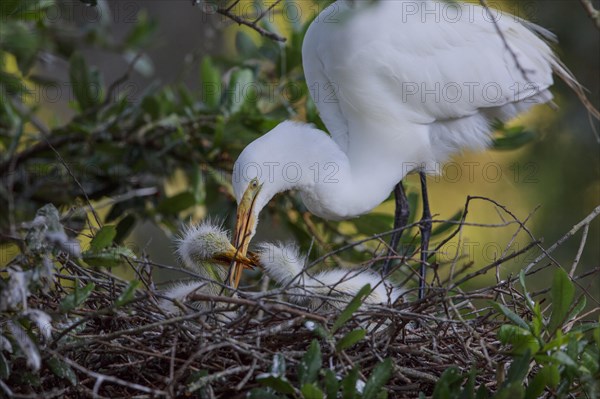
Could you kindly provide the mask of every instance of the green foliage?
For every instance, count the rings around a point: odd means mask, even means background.
[[[76,386],[78,381],[76,374],[70,366],[56,357],[52,357],[47,360],[46,363],[48,367],[57,377],[65,379],[71,383],[71,385]]]
[[[115,238],[117,234],[117,230],[115,226],[111,225],[105,225],[98,231],[90,243],[90,250],[94,252],[98,252],[110,246]]]
[[[66,296],[62,301],[59,306],[60,310],[64,312],[68,312],[78,307],[84,303],[88,298],[94,289],[96,284],[92,283],[89,283],[81,289],[76,282],[74,292]]]
[[[493,149],[500,150],[512,150],[520,148],[536,139],[536,134],[530,131],[528,131],[522,126],[508,127],[504,124],[498,121],[494,127],[498,135],[493,139]]]
[[[323,368],[321,348],[317,340],[313,340],[298,367],[297,376],[297,382],[288,381],[285,368],[281,368],[281,357],[275,357],[273,364],[273,369],[271,373],[260,375],[256,380],[265,388],[253,389],[249,396],[253,398],[272,398],[335,399],[339,397],[361,399],[382,399],[388,397],[384,388],[392,374],[392,363],[389,358],[375,366],[366,382],[359,380],[359,369],[355,368],[349,371],[346,376],[339,376],[329,368]]]
[[[217,218],[236,213],[230,178],[233,162],[245,145],[283,120],[303,114],[307,121],[324,128],[301,72],[301,45],[309,22],[288,21],[289,40],[283,45],[237,32],[235,42],[239,57],[219,58],[204,57],[190,72],[200,79],[199,91],[175,83],[166,86],[155,82],[132,92],[116,82],[108,82],[84,55],[91,47],[104,50],[126,61],[132,69],[149,77],[153,69],[145,51],[153,42],[156,23],[142,12],[121,41],[113,35],[108,8],[102,9],[103,19],[80,27],[64,21],[53,21],[45,15],[51,7],[63,7],[64,3],[46,0],[0,1],[0,208],[9,212],[0,212],[0,246],[15,245],[17,253],[0,273],[0,379],[18,378],[27,388],[40,386],[40,371],[45,367],[59,380],[73,386],[79,383],[77,372],[59,357],[43,354],[41,341],[86,325],[81,318],[99,288],[87,280],[71,280],[50,312],[24,307],[33,296],[41,304],[59,268],[67,264],[92,272],[134,262],[142,254],[126,246],[126,239],[135,226],[148,221],[174,232],[186,216],[201,208]],[[600,329],[597,323],[573,326],[573,321],[585,306],[585,297],[575,301],[575,290],[566,272],[558,271],[550,292],[552,305],[547,312],[529,297],[522,280],[529,313],[522,316],[502,304],[493,305],[509,321],[498,329],[498,337],[513,360],[505,380],[499,381],[497,393],[476,384],[476,371],[465,374],[455,367],[444,372],[433,394],[434,398],[537,397],[546,390],[557,396],[598,394]],[[283,354],[275,354],[272,370],[254,381],[261,385],[248,395],[257,398],[384,398],[393,367],[391,359],[356,365],[351,369],[329,368],[329,360],[363,345],[368,329],[352,327],[350,322],[370,291],[366,285],[330,325],[315,324],[314,337],[300,363],[288,371]],[[304,249],[313,244],[329,250],[323,243],[347,244],[356,238],[392,229],[393,217],[385,214],[370,214],[350,222],[356,233],[346,233],[341,223],[314,221],[315,231],[309,231],[301,220],[303,209],[297,193],[278,197],[268,210],[290,230]],[[71,107],[72,114],[67,121],[46,116],[54,113],[34,96],[46,87],[60,87],[64,83],[73,92],[61,99]],[[135,280],[118,287],[103,312],[125,312],[138,296],[140,282]],[[532,140],[532,134],[522,128],[497,127],[496,149],[517,148]],[[68,83],[39,78],[34,68],[41,55],[60,58]],[[339,256],[353,263],[372,258],[372,246],[355,246]],[[207,393],[207,370],[199,370],[185,382],[190,392]],[[418,198],[413,187],[409,187],[410,223],[415,221]],[[91,207],[109,199],[100,221],[88,212]],[[403,236],[402,246],[413,250],[416,227]],[[434,227],[434,239],[446,234],[454,224],[448,222]],[[183,176],[182,190],[174,193],[165,187],[178,176]],[[92,237],[86,252],[81,251],[88,234]],[[87,5],[100,7],[104,2],[84,0]],[[462,211],[451,218],[458,221]]]
[[[473,382],[477,373],[475,369],[464,375],[457,367],[452,367],[445,371],[436,385],[433,395],[434,399],[461,397],[468,398],[481,398],[534,399],[539,397],[546,391],[557,397],[575,396],[596,397],[600,391],[600,347],[596,338],[600,333],[600,323],[588,323],[576,328],[572,328],[574,320],[584,307],[580,305],[586,301],[574,301],[574,284],[564,270],[558,268],[554,274],[550,298],[552,305],[547,315],[543,313],[539,303],[534,302],[525,285],[524,273],[519,274],[531,320],[527,320],[498,302],[490,304],[512,324],[502,324],[497,335],[500,342],[508,347],[512,361],[505,379],[499,382],[499,386],[496,392],[491,392],[483,385],[476,388]]]
[[[351,318],[354,313],[361,305],[371,292],[371,288],[369,284],[367,284],[359,290],[359,291],[340,314],[337,319],[334,323],[332,327],[332,332],[334,333],[347,322]]]
[[[298,367],[298,377],[301,387],[305,384],[312,383],[316,381],[318,373],[321,368],[322,364],[322,356],[319,344],[315,339],[311,343],[309,348]]]

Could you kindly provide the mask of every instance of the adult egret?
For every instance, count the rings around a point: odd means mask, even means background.
[[[330,135],[306,123],[285,121],[247,146],[236,161],[233,176],[233,186],[238,205],[235,246],[244,254],[255,231],[259,213],[276,193],[296,188],[309,211],[325,219],[339,220],[354,217],[368,212],[384,201],[395,188],[397,203],[395,228],[401,227],[408,212],[401,181],[409,171],[420,171],[422,190],[425,195],[425,172],[438,171],[437,165],[454,153],[464,149],[483,149],[490,143],[491,123],[496,120],[507,121],[536,104],[549,102],[552,98],[549,88],[553,83],[553,71],[574,88],[578,83],[541,37],[551,38],[551,34],[542,28],[513,16],[496,12],[492,19],[487,9],[476,5],[429,0],[417,1],[349,1],[339,0],[321,12],[310,26],[305,36],[302,51],[304,72],[309,90]],[[424,209],[420,227],[422,231],[420,298],[424,293],[425,269],[431,220],[427,199],[424,194]],[[240,268],[235,268],[230,283],[235,286],[239,280]],[[397,234],[392,240],[392,248],[398,244]]]
[[[363,301],[368,304],[381,304],[394,303],[402,292],[380,276],[368,270],[335,270],[323,271],[312,274],[305,271],[306,257],[300,255],[298,248],[293,245],[261,243],[256,253],[251,253],[247,256],[240,256],[237,250],[233,247],[225,230],[220,226],[208,220],[198,225],[187,227],[176,241],[176,252],[183,267],[198,274],[202,278],[176,282],[161,293],[166,298],[159,302],[159,306],[168,313],[177,313],[181,310],[173,302],[178,300],[198,309],[203,308],[203,304],[187,301],[188,297],[196,292],[219,295],[224,287],[219,283],[225,279],[227,272],[225,267],[215,266],[215,264],[228,265],[236,259],[239,265],[249,268],[262,267],[267,275],[282,287],[287,288],[286,292],[291,301],[306,305],[313,309],[323,306],[341,307],[350,300],[368,283],[373,290]]]

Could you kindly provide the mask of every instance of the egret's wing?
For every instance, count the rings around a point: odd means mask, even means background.
[[[495,13],[497,24],[492,21],[486,10],[473,4],[431,1],[384,1],[348,11],[345,2],[333,3],[333,10],[323,12],[307,32],[303,52],[307,84],[322,89],[327,85],[336,87],[335,100],[328,102],[323,98],[314,98],[322,118],[336,141],[345,148],[360,135],[384,134],[389,135],[411,134],[405,130],[427,125],[431,134],[472,127],[476,129],[472,134],[482,136],[469,141],[473,143],[487,141],[488,121],[494,118],[508,119],[534,103],[546,102],[552,97],[547,90],[553,83],[552,70],[562,68],[548,45],[519,19],[507,14]],[[507,43],[498,35],[497,27],[502,31]],[[472,117],[481,118],[467,123],[461,122]],[[328,14],[329,19],[320,16]]]

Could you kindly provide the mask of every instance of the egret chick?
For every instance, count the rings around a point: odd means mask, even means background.
[[[251,259],[252,255],[242,257],[231,244],[229,236],[223,227],[210,220],[206,220],[202,224],[186,226],[180,236],[175,240],[176,254],[182,267],[199,275],[200,279],[185,280],[175,283],[163,291],[162,295],[167,298],[160,301],[159,306],[168,313],[179,313],[180,309],[174,304],[175,299],[186,304],[189,296],[197,291],[210,295],[219,295],[224,287],[220,284],[227,279],[229,265],[234,261],[246,268],[252,268],[256,266],[256,261]],[[197,303],[187,303],[193,308],[202,309],[204,305]]]
[[[377,274],[367,270],[344,270],[338,269],[318,272],[311,275],[305,269],[306,257],[301,255],[297,246],[290,244],[276,243],[278,244],[262,243],[256,255],[266,274],[272,278],[280,286],[290,286],[291,299],[297,302],[306,303],[312,308],[317,308],[325,304],[336,307],[343,306],[348,301],[355,297],[361,288],[368,284],[373,289],[363,302],[369,304],[393,304],[404,291],[392,286],[391,283]]]

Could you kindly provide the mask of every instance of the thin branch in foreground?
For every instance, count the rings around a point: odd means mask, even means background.
[[[584,9],[585,9],[589,16],[594,22],[597,28],[600,29],[600,12],[596,9],[594,7],[591,0],[580,0],[580,2]]]
[[[211,11],[224,16],[238,24],[246,26],[254,30],[262,36],[278,42],[286,42],[286,38],[282,36],[261,27],[258,24],[263,17],[271,10],[282,1],[279,0],[274,3],[267,9],[260,14],[257,18],[250,20],[244,18],[232,12],[233,8],[239,3],[239,0],[235,0],[230,6],[213,8]],[[191,4],[195,6],[201,3],[199,0],[193,0]]]

